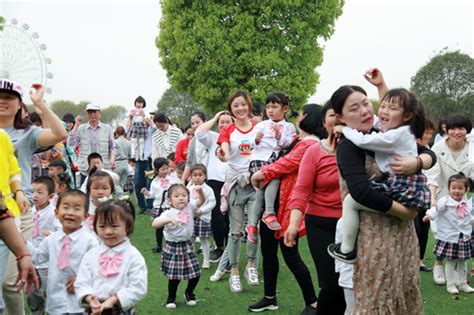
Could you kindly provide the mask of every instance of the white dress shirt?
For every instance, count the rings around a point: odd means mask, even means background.
[[[385,132],[373,132],[369,134],[364,134],[352,128],[348,127],[343,128],[343,135],[358,147],[365,150],[373,151],[375,154],[375,160],[381,171],[387,173],[393,173],[389,165],[390,162],[394,161],[394,156],[399,155],[403,157],[414,157],[418,156],[417,145],[415,137],[411,131],[409,126],[405,125],[397,128],[388,130]]]
[[[36,250],[32,253],[34,257],[34,262],[38,264],[49,262],[47,288],[47,300],[46,311],[50,314],[79,313],[83,313],[84,309],[78,305],[75,294],[69,294],[66,289],[66,285],[69,277],[77,275],[81,261],[86,252],[99,245],[97,239],[83,227],[82,228],[68,235],[71,240],[69,262],[69,266],[60,271],[57,266],[58,257],[63,243],[63,240],[66,235],[62,229],[45,238]]]
[[[460,202],[455,200],[449,196],[446,196],[439,199],[437,203],[438,207],[429,209],[426,214],[430,216],[435,220],[437,227],[436,239],[437,239],[451,243],[458,243],[459,235],[462,232],[464,241],[470,241],[472,230],[472,225],[471,225],[473,216],[472,207],[472,199],[467,199],[465,195],[461,201],[466,202],[468,209],[468,215],[462,218],[458,217],[456,213],[456,208]]]
[[[124,311],[128,310],[137,304],[147,293],[147,269],[144,258],[138,250],[126,239],[122,244],[112,248],[102,244],[86,253],[83,259],[74,285],[78,302],[85,307],[83,299],[88,295],[94,294],[100,300],[105,300],[116,294]],[[110,256],[122,253],[123,259],[119,268],[119,274],[114,276],[106,277],[99,273],[100,262],[100,255],[104,253]]]
[[[286,148],[291,144],[293,139],[296,135],[296,130],[293,124],[285,120],[282,120],[278,122],[275,122],[270,119],[259,122],[255,127],[255,132],[262,132],[264,135],[258,144],[255,143],[255,150],[252,157],[252,160],[268,161],[273,153],[277,154],[277,153]],[[272,128],[273,125],[278,125],[280,129],[281,135],[279,140],[275,137],[275,133]]]
[[[214,193],[212,189],[205,182],[202,186],[203,192],[205,196],[205,200],[204,202],[199,208],[202,212],[200,219],[208,223],[211,221],[212,214],[212,210],[213,210],[216,204],[216,201]],[[196,185],[191,185],[188,187],[190,194],[190,200],[192,200],[195,204],[198,198],[194,195],[193,190],[195,186]]]

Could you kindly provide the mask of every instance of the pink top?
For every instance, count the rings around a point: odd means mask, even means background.
[[[336,156],[328,153],[318,142],[307,149],[300,164],[296,185],[292,193],[288,207],[291,209],[298,209],[310,215],[333,218],[340,218],[342,214],[342,207],[341,196],[339,188],[339,178],[336,159]]]

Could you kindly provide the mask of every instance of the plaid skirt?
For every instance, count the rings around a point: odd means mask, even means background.
[[[128,134],[130,138],[146,138],[147,132],[147,128],[145,122],[134,122],[129,130]]]
[[[168,207],[162,207],[160,208],[153,208],[151,212],[151,219],[154,219],[158,217],[165,211],[171,209]]]
[[[420,174],[409,176],[403,176],[392,174],[391,173],[384,182],[377,182],[373,181],[372,184],[374,190],[388,195],[393,199],[401,203],[406,207],[411,208],[416,208],[429,209],[431,206],[431,194],[427,185],[427,179],[425,175]]]
[[[195,217],[194,220],[194,236],[197,237],[211,237],[212,235],[212,231],[210,222],[206,222],[201,219],[197,217]]]
[[[201,273],[198,260],[191,241],[181,242],[172,242],[166,241],[166,244],[162,252],[161,269],[165,276],[170,280],[187,280],[199,277]]]
[[[461,233],[459,238],[458,243],[452,243],[436,239],[435,248],[434,246],[433,252],[438,260],[442,260],[442,259],[446,258],[454,260],[465,260],[471,258],[472,254],[472,239],[467,241],[463,241],[463,234]]]

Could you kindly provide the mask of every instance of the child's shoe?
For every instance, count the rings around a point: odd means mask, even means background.
[[[470,287],[466,282],[461,282],[460,284],[459,282],[457,286],[459,290],[460,291],[467,293],[472,293],[474,292],[474,288]]]
[[[202,269],[208,269],[210,268],[210,264],[209,261],[204,261],[202,265]]]
[[[249,285],[258,285],[258,273],[256,268],[252,267],[245,269],[244,277],[245,277]]]
[[[155,246],[152,250],[153,253],[160,253],[162,252],[162,248],[161,246],[157,246],[156,248]]]
[[[433,268],[433,279],[436,284],[441,285],[445,285],[446,283],[446,279],[444,274],[444,270],[443,266],[437,265],[435,264]]]
[[[451,294],[459,294],[459,292],[456,286],[457,285],[451,284],[447,286],[447,292]]]
[[[354,250],[348,253],[343,253],[341,250],[341,243],[336,243],[338,244],[329,244],[327,248],[327,251],[329,255],[333,258],[348,264],[354,264],[356,260],[356,250]]]
[[[254,244],[258,243],[257,242],[258,227],[251,225],[247,225],[246,228],[245,227],[247,234],[248,232],[247,237],[248,241]]]
[[[170,309],[174,309],[176,308],[176,304],[174,300],[172,300],[168,299],[166,303],[166,308]]]
[[[195,295],[193,293],[185,292],[185,296],[186,304],[189,306],[195,306],[197,304]]]
[[[271,215],[266,212],[264,212],[264,216],[263,214],[262,220],[266,225],[269,229],[274,230],[281,230],[282,228],[275,215]]]

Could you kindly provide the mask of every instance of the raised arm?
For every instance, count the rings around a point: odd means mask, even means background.
[[[373,67],[375,68],[369,68],[363,75],[366,80],[377,88],[378,92],[379,100],[382,100],[385,95],[388,91],[389,90],[386,84],[381,71],[377,68]]]

